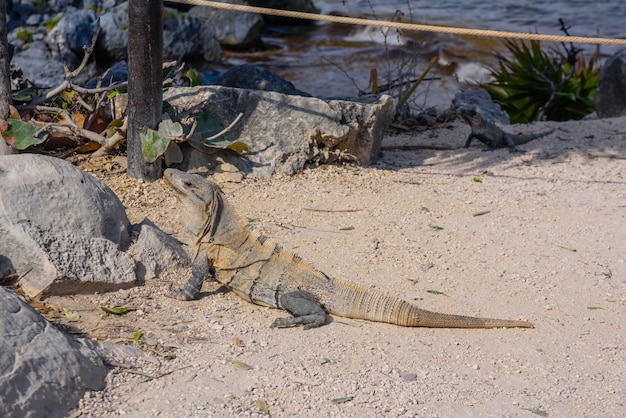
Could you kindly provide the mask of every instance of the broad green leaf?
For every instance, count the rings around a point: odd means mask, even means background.
[[[473,176],[472,181],[477,183],[481,183],[483,182],[482,179],[475,177],[474,178]]]
[[[189,79],[190,85],[192,87],[203,85],[201,73],[193,69],[191,69],[186,72],[185,77]]]
[[[139,345],[142,335],[141,331],[136,331],[134,335],[133,340],[136,345]]]
[[[352,226],[348,226],[346,227],[341,228],[338,230],[343,231],[350,231],[356,229]]]
[[[131,311],[133,311],[137,309],[134,307],[123,307],[112,309],[102,306],[101,305],[101,310],[108,314],[119,315],[123,315]]]
[[[33,125],[22,121],[16,118],[9,118],[8,121],[9,129],[2,135],[7,143],[17,150],[24,150],[33,145],[39,144],[45,141],[48,135],[44,130],[41,130]]]
[[[587,309],[590,310],[606,310],[606,308],[599,306],[588,306]]]
[[[183,128],[181,124],[177,122],[172,121],[172,120],[168,118],[161,121],[158,126],[158,134],[164,136],[170,137],[172,139],[180,137],[183,135]]]
[[[13,101],[22,102],[30,102],[33,98],[37,96],[37,90],[33,88],[26,88],[12,93],[12,97]]]
[[[106,136],[110,138],[111,137],[117,132],[117,128],[123,126],[123,120],[119,119],[113,119],[107,126],[106,132]]]
[[[432,224],[429,224],[429,227],[435,230],[443,230],[444,228],[440,226]]]
[[[140,134],[141,145],[142,153],[146,159],[146,161],[151,163],[155,161],[159,156],[163,155],[172,138],[160,135],[155,130],[147,129]]]
[[[170,354],[168,355],[164,355],[163,357],[164,359],[169,361],[175,359],[176,357],[176,355]]]
[[[231,149],[239,154],[243,154],[245,152],[250,152],[250,147],[246,144],[240,141],[235,141],[231,143],[225,148]]]
[[[167,147],[164,156],[165,163],[168,168],[173,165],[182,163],[183,159],[183,155],[182,151],[176,142],[171,141]]]
[[[441,295],[448,296],[447,294],[441,291],[433,290],[427,290],[427,294],[428,293],[436,295]]]

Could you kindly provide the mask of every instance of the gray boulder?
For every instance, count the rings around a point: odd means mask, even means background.
[[[63,64],[58,58],[53,56],[45,43],[41,41],[34,41],[25,48],[15,52],[13,60],[22,70],[24,77],[38,86],[46,88],[55,87],[62,83],[65,78],[65,74]]]
[[[136,230],[139,230],[139,235],[137,240],[132,249],[138,264],[137,277],[142,281],[158,277],[163,271],[181,271],[187,268],[191,263],[190,258],[178,241],[158,228],[149,220],[146,219],[139,224],[132,227]]]
[[[248,174],[255,176],[268,176],[275,173],[294,174],[302,170],[307,163],[320,163],[340,160],[369,165],[377,155],[384,131],[392,121],[395,109],[392,98],[384,95],[379,97],[365,96],[356,101],[338,100],[324,100],[316,98],[287,95],[274,92],[240,89],[217,86],[201,86],[190,88],[171,88],[164,93],[164,98],[178,114],[192,109],[196,112],[206,112],[218,118],[225,125],[230,124],[242,112],[243,118],[225,135],[226,139],[243,141],[252,149],[246,156],[246,165],[240,168]],[[188,158],[195,161],[196,166],[181,167],[188,170],[202,170],[201,158]],[[212,155],[208,160],[215,160]]]
[[[182,14],[173,12],[165,14],[163,33],[163,56],[165,60],[175,60],[181,57],[185,57],[200,58],[208,62],[215,62],[221,60],[221,48],[216,38],[212,28],[202,24],[196,17],[188,14]]]
[[[3,238],[0,242],[0,252],[9,260],[16,271],[21,272],[20,284],[24,293],[31,297],[79,292],[104,291],[133,286],[135,282],[135,263],[131,256],[123,252],[130,244],[129,223],[124,208],[115,194],[103,183],[63,160],[32,154],[0,156],[0,234]]]
[[[96,46],[96,51],[99,57],[107,61],[119,61],[126,60],[128,56],[128,28],[129,24],[128,17],[128,4],[125,3],[113,8],[100,16],[100,32]]]
[[[252,13],[245,13],[234,11],[217,9],[201,6],[194,6],[188,12],[188,14],[195,17],[206,27],[211,28],[220,44],[227,47],[244,49],[260,42],[260,30],[263,25],[263,20],[260,15]],[[243,5],[245,2],[238,0],[228,0],[227,3],[230,3]]]
[[[626,116],[626,50],[622,49],[608,59],[602,68],[600,73],[598,86],[595,93],[596,109],[598,117],[603,118]]]
[[[92,351],[81,345],[55,328],[16,295],[0,286],[0,365],[0,417],[43,417],[52,418],[68,416],[87,390],[103,390],[106,369],[98,356]]]
[[[253,64],[244,64],[232,68],[226,71],[216,80],[215,84],[230,87],[277,92],[290,95],[311,96],[311,95],[294,87],[294,84],[271,72]]]
[[[478,112],[483,115],[485,119],[504,125],[510,124],[510,120],[508,114],[503,110],[499,104],[494,101],[486,90],[478,87],[473,87],[457,92],[452,102],[453,106],[458,109],[463,108],[469,108],[474,109]]]
[[[163,39],[163,56],[165,60],[176,60],[182,57],[191,57],[200,58],[208,62],[218,61],[221,57],[221,48],[213,30],[210,26],[203,25],[198,18],[188,13],[179,13],[174,9],[165,8],[164,16]],[[128,2],[124,2],[105,13],[100,17],[101,33],[97,43],[97,54],[105,60],[110,61],[127,60],[128,34]]]
[[[95,15],[93,11],[79,10],[76,10],[67,12],[48,34],[46,41],[50,50],[54,51],[58,51],[63,62],[77,65],[82,60],[84,53],[84,47],[90,47],[95,28]]]

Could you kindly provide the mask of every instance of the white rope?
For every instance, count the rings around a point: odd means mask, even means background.
[[[419,31],[443,33],[470,36],[504,38],[530,40],[558,42],[564,42],[615,45],[626,45],[626,39],[553,35],[549,35],[517,32],[475,29],[417,24],[400,22],[392,22],[349,17],[324,15],[293,11],[218,2],[206,0],[170,0],[179,3],[210,7],[222,9],[301,19],[360,25],[394,28],[412,31]]]

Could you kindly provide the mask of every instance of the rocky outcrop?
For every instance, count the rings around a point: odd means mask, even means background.
[[[292,175],[302,170],[307,163],[342,161],[368,165],[376,158],[384,131],[391,123],[395,110],[392,98],[388,96],[364,96],[357,101],[339,100],[322,100],[317,98],[288,95],[273,92],[231,88],[219,86],[203,86],[192,88],[173,88],[164,92],[164,101],[168,102],[177,113],[188,112],[205,112],[218,118],[226,126],[241,113],[243,118],[225,135],[226,139],[244,141],[252,151],[246,154],[246,160],[238,160],[240,170],[254,176],[267,176],[277,173]],[[204,154],[194,151],[195,156],[188,157],[184,169],[195,171],[207,170],[203,165],[215,160],[213,155],[204,158]]]
[[[21,272],[20,286],[27,296],[34,297],[40,295],[109,290],[132,286],[135,282],[135,262],[131,256],[123,252],[130,243],[129,229],[130,225],[123,206],[115,194],[103,183],[63,160],[33,154],[0,156],[0,233],[3,238],[0,242],[0,251],[11,263],[15,271]]]
[[[197,18],[205,27],[212,28],[219,43],[224,47],[244,49],[260,43],[260,31],[263,25],[263,20],[260,15],[252,13],[243,13],[234,11],[217,9],[201,6],[194,6],[188,12],[188,14]],[[245,4],[242,0],[228,0],[227,3],[240,4]]]
[[[0,286],[0,354],[0,417],[43,417],[54,418],[67,416],[82,397],[86,390],[103,390],[106,369],[100,359],[95,353],[56,329],[20,298],[7,289]]]
[[[626,116],[626,50],[622,49],[607,60],[601,70],[597,89],[595,95],[597,117],[604,118]]]

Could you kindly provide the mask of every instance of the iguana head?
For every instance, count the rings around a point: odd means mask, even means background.
[[[471,125],[475,125],[480,117],[476,109],[472,107],[467,106],[463,106],[457,109],[457,114],[462,118],[468,123]]]
[[[178,200],[183,205],[183,222],[191,238],[190,243],[193,247],[192,259],[196,256],[202,241],[212,241],[219,219],[222,203],[222,191],[218,185],[205,179],[199,175],[191,174],[174,169],[166,169],[164,173],[164,180],[173,189]]]

